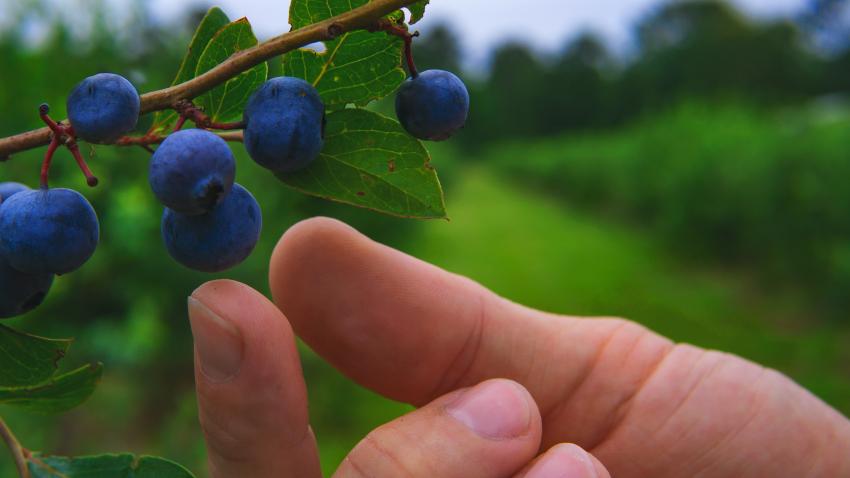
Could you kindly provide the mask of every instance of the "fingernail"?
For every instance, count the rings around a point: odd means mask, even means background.
[[[576,445],[572,444],[564,444],[553,448],[548,452],[525,474],[523,478],[597,478],[596,470],[591,458],[588,453]]]
[[[229,380],[237,374],[241,365],[243,353],[243,340],[240,332],[234,324],[219,316],[198,300],[190,296],[188,300],[188,310],[191,328],[202,373],[210,380],[214,382],[223,382]]]
[[[455,401],[446,407],[447,413],[480,436],[491,439],[505,439],[514,438],[522,435],[529,429],[531,420],[531,410],[527,393],[516,383],[505,380],[491,380],[464,391]]]

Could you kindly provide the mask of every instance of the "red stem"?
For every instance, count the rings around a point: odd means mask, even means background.
[[[74,129],[71,125],[67,126],[56,122],[49,116],[50,107],[45,103],[39,106],[39,115],[42,120],[48,127],[52,131],[53,135],[42,165],[40,177],[41,188],[47,189],[50,165],[57,149],[63,143],[67,147],[74,157],[78,165],[85,176],[89,186],[93,187],[98,184],[98,180],[92,173],[82,156],[76,141],[76,135]]]
[[[412,78],[418,77],[418,71],[415,64],[412,49],[412,39],[419,36],[419,32],[410,33],[406,28],[397,25],[387,20],[382,20],[378,22],[377,29],[384,31],[389,34],[403,39],[405,48],[404,54],[409,72]]]
[[[93,187],[97,186],[98,182],[98,178],[94,176],[81,154],[76,141],[70,140],[66,145],[74,157],[79,167],[85,176],[87,181],[88,186]]]
[[[150,133],[143,136],[125,136],[116,141],[113,145],[120,146],[139,146],[151,153],[155,152],[148,146],[161,143],[168,137]],[[231,132],[222,132],[216,133],[217,135],[226,141],[237,142],[243,142],[243,135],[242,131],[233,131]]]
[[[241,121],[237,122],[225,123],[220,123],[212,122],[207,119],[207,121],[202,121],[202,123],[197,125],[200,127],[205,127],[206,129],[225,130],[237,130],[245,128],[245,123]]]
[[[245,125],[243,121],[227,123],[221,123],[215,122],[199,108],[190,101],[186,100],[182,100],[175,104],[174,109],[180,115],[182,122],[178,120],[178,124],[181,128],[187,119],[193,121],[198,128],[203,129],[228,130],[233,130],[244,129]]]
[[[184,125],[187,119],[186,117],[181,115],[176,123],[174,128],[174,132],[180,131]]]
[[[51,161],[57,149],[60,145],[60,136],[55,134],[54,134],[46,152],[42,165],[40,176],[40,184],[42,189],[48,189],[48,178]]]
[[[39,106],[39,115],[42,120],[51,130],[55,136],[60,136],[65,133],[64,128],[49,117],[50,106],[46,103],[44,103]]]
[[[405,43],[405,54],[409,72],[410,72],[412,78],[416,78],[419,76],[418,71],[415,64],[413,55],[412,50],[412,41],[413,37],[420,36],[418,31],[413,34],[408,36],[404,39]]]

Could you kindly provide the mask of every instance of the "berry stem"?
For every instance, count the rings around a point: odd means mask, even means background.
[[[40,176],[40,182],[41,188],[48,189],[48,180],[50,165],[57,149],[63,144],[68,148],[86,178],[87,184],[91,187],[98,185],[98,179],[94,176],[81,154],[77,143],[75,131],[71,125],[67,126],[56,122],[49,116],[50,106],[46,103],[39,105],[39,116],[52,132],[51,140],[43,161]]]
[[[51,161],[57,149],[61,143],[58,135],[54,135],[46,152],[42,165],[40,175],[40,185],[42,189],[48,189],[48,178]]]
[[[174,106],[175,111],[180,115],[182,122],[178,121],[178,125],[182,127],[186,120],[191,120],[199,129],[233,130],[244,129],[245,126],[243,121],[227,123],[221,123],[212,121],[210,117],[190,101],[186,100],[180,100]],[[180,129],[175,126],[175,130]]]
[[[39,106],[39,115],[42,120],[48,127],[52,132],[54,136],[61,136],[64,132],[63,128],[52,119],[49,115],[50,108],[47,103],[44,103]]]
[[[404,42],[404,53],[409,73],[413,79],[418,77],[418,71],[415,64],[412,49],[412,41],[414,37],[417,37],[421,34],[417,31],[411,33],[404,27],[397,25],[386,19],[378,21],[376,30],[384,31],[388,34],[402,38]]]
[[[74,157],[79,167],[85,176],[88,186],[93,187],[97,186],[98,182],[98,178],[94,176],[83,157],[75,140],[71,139],[66,144],[66,145]]]
[[[169,136],[165,135],[147,134],[143,136],[125,136],[116,141],[113,145],[122,147],[131,146],[138,146],[142,147],[152,154],[155,151],[148,146],[161,143]],[[215,133],[220,137],[226,141],[235,142],[243,142],[243,131],[228,131]]]
[[[180,131],[184,125],[187,119],[186,117],[181,115],[175,125],[173,131],[174,132]]]

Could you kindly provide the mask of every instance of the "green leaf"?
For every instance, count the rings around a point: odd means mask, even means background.
[[[162,458],[149,456],[135,456],[131,454],[109,454],[80,457],[69,457],[49,456],[34,452],[28,459],[28,468],[33,478],[194,478],[193,474],[179,464]]]
[[[57,364],[64,356],[72,341],[49,339],[22,333],[4,326],[0,326],[0,387],[16,387],[37,385],[51,378],[57,370]]]
[[[55,413],[65,411],[73,408],[84,402],[93,392],[101,377],[102,371],[102,363],[87,365],[68,373],[57,376],[39,385],[18,387],[0,387],[0,404],[12,405],[29,411],[43,413]]]
[[[430,0],[422,0],[420,1],[408,6],[407,9],[411,12],[410,24],[415,24],[424,17],[426,7]]]
[[[292,0],[290,4],[289,17],[289,22],[293,30],[301,28],[341,14],[366,4],[370,0]]]
[[[230,21],[226,14],[218,7],[213,7],[206,14],[198,26],[172,85],[176,85],[187,81],[195,77],[197,66],[203,52],[218,31],[226,26]],[[179,117],[175,111],[171,110],[158,111],[155,115],[151,132],[161,134],[171,130]]]
[[[446,218],[446,213],[442,189],[427,152],[421,143],[410,135],[395,121],[373,112],[361,109],[344,109],[327,115],[326,140],[322,153],[310,167],[302,171],[278,176],[284,183],[300,192],[397,216],[419,218]]]
[[[363,105],[393,93],[406,78],[405,72],[401,67],[403,40],[380,31],[372,33],[360,30],[343,34],[335,39],[324,42],[326,50],[320,53],[310,49],[301,49],[290,52],[284,56],[283,63],[284,74],[304,79],[315,86],[329,110],[339,109],[348,104]],[[296,29],[340,14],[364,4],[367,0],[292,0],[290,7],[290,24]]]
[[[215,122],[228,122],[240,120],[246,103],[251,94],[268,78],[268,64],[264,62],[240,74],[197,98],[196,104],[202,107],[207,115]],[[256,46],[258,42],[247,19],[243,18],[229,24],[220,30],[209,43],[200,57],[196,71],[196,76],[206,72],[228,59],[237,52]]]

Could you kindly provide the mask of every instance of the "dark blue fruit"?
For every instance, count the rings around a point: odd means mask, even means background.
[[[4,182],[0,184],[0,202],[8,198],[17,193],[23,191],[31,189],[23,184],[15,182]]]
[[[427,70],[403,83],[399,89],[396,98],[396,111],[398,119],[407,131],[414,137],[425,140],[441,141],[449,138],[465,124],[469,109],[469,94],[463,82],[452,73],[442,70]]]
[[[32,274],[64,274],[74,271],[84,264],[95,251],[99,238],[99,224],[94,210],[87,200],[78,192],[67,189],[41,189],[21,192],[14,195],[0,205],[0,256],[17,270]]]
[[[7,318],[21,315],[33,309],[42,303],[53,282],[54,274],[31,274],[20,272],[9,265],[7,261],[0,258],[0,318]]]
[[[161,227],[163,239],[170,255],[178,262],[189,268],[204,272],[219,272],[230,268],[240,263],[249,256],[259,239],[262,222],[261,210],[256,200],[247,190],[238,184],[234,184],[231,193],[216,207],[208,213],[201,215],[184,215],[166,208],[163,214]]]
[[[77,136],[91,143],[109,143],[133,130],[137,123],[140,111],[140,99],[137,91],[131,83],[121,76],[110,73],[100,73],[85,79],[74,88],[67,99],[67,109],[70,122]]]
[[[262,166],[275,172],[284,173],[292,172],[306,168],[319,154],[323,146],[324,106],[315,88],[309,83],[301,79],[289,77],[278,77],[269,80],[254,92],[246,106],[243,119],[246,125],[244,132],[245,147],[253,160]]]
[[[210,132],[197,129],[190,129],[177,132],[169,136],[154,153],[150,164],[149,181],[154,194],[163,205],[181,214],[196,215],[210,211],[228,195],[234,183],[235,171],[235,160],[230,148],[224,140]]]

